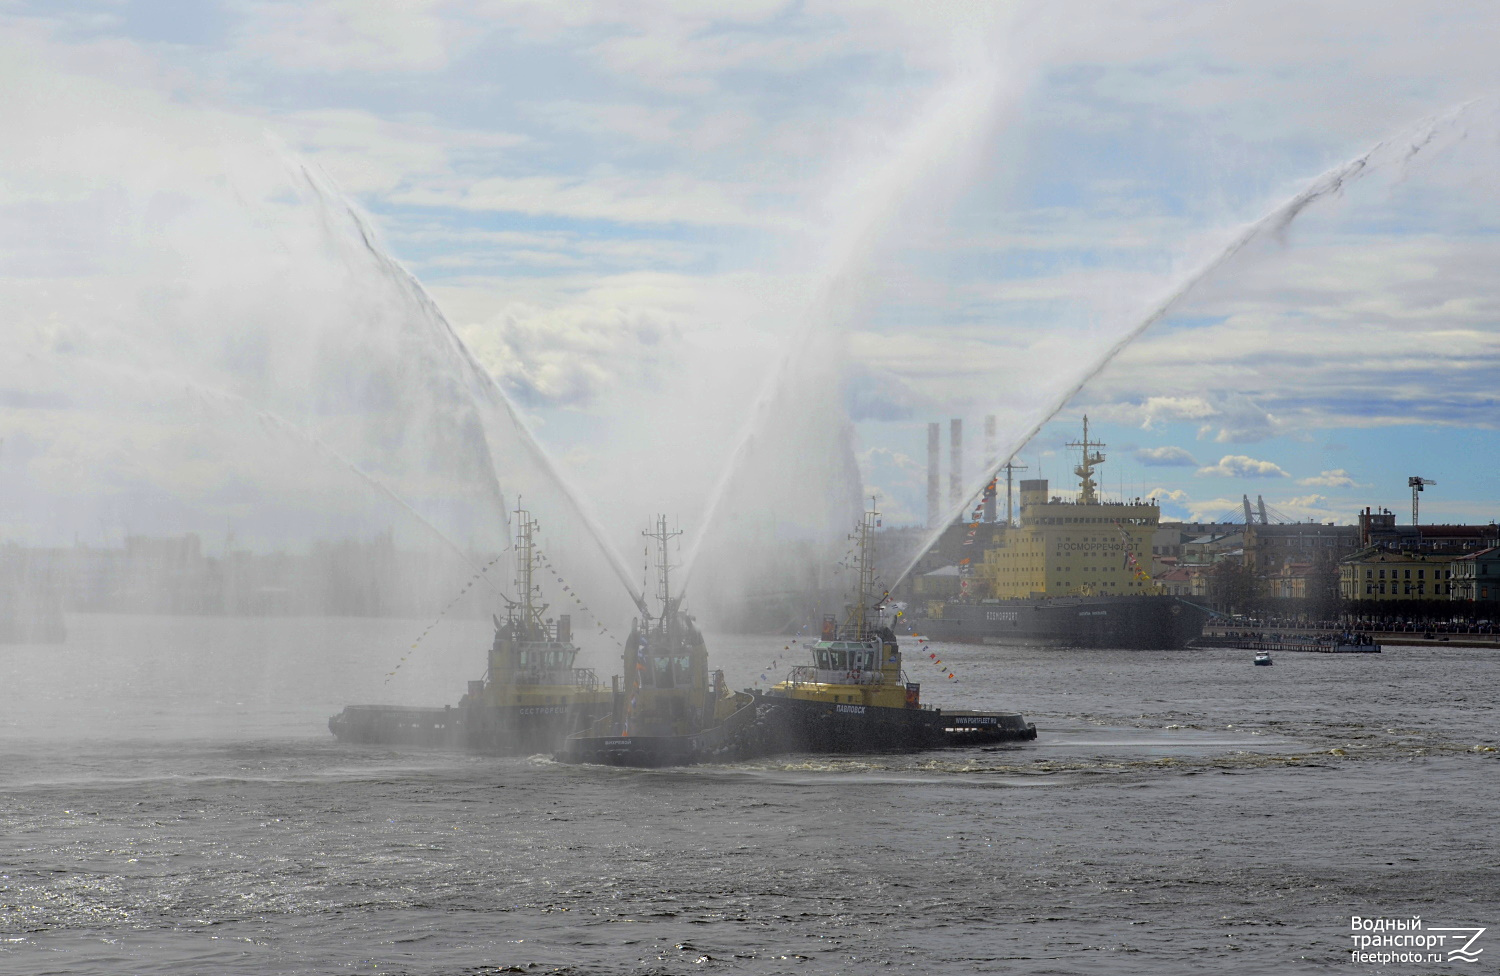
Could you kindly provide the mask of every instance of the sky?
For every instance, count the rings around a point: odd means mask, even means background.
[[[927,422],[966,419],[969,481],[980,478],[983,417],[998,416],[1000,448],[1065,489],[1083,413],[1110,459],[1098,476],[1106,493],[1159,497],[1166,519],[1236,516],[1243,494],[1287,518],[1350,521],[1366,504],[1407,512],[1407,476],[1424,476],[1423,521],[1490,521],[1496,517],[1499,169],[1499,8],[1466,3],[1175,3],[575,2],[28,2],[0,1],[0,288],[13,355],[0,368],[0,538],[27,543],[189,530],[276,541],[253,514],[269,495],[335,533],[378,500],[371,472],[450,535],[487,501],[465,464],[447,460],[470,426],[453,364],[471,357],[515,408],[515,452],[531,437],[625,548],[656,497],[688,523],[727,517],[710,502],[727,469],[781,518],[843,470],[826,455],[848,449],[889,525],[924,520]],[[1249,226],[1325,173],[1385,143],[1367,168],[1216,267],[1101,370],[1103,356]],[[358,241],[373,240],[419,282],[463,347],[411,335],[421,295],[374,268]],[[389,417],[425,417],[421,444]],[[832,430],[843,442],[784,433]]]

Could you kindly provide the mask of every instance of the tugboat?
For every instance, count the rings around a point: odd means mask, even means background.
[[[787,751],[828,752],[916,751],[946,746],[1035,739],[1037,729],[1019,714],[936,709],[920,704],[920,684],[907,681],[897,637],[881,618],[887,596],[875,604],[874,536],[880,513],[871,510],[865,514],[858,529],[858,593],[842,627],[833,616],[824,617],[819,640],[808,644],[813,663],[796,667],[759,700],[769,709],[768,719]]]
[[[329,720],[329,728],[341,741],[385,745],[415,745],[458,749],[491,755],[527,755],[552,750],[569,733],[585,726],[610,710],[611,695],[599,689],[595,670],[574,666],[579,648],[572,643],[570,615],[545,618],[546,604],[539,603],[539,589],[534,580],[536,522],[525,509],[516,510],[516,600],[507,600],[506,620],[493,617],[496,629],[485,679],[472,681],[458,706],[441,708],[381,705],[351,705]]]
[[[658,596],[663,610],[657,619],[644,615],[634,623],[623,650],[623,677],[614,678],[610,712],[586,730],[569,736],[556,756],[560,762],[646,767],[694,764],[705,760],[743,758],[756,711],[754,696],[729,690],[722,671],[709,672],[706,642],[691,616],[681,610],[680,599],[671,595],[668,543],[682,531],[668,530],[666,516],[659,516],[655,530],[642,534],[658,542]]]

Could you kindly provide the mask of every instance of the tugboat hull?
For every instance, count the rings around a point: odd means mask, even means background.
[[[849,753],[918,751],[953,746],[1036,739],[1036,728],[1015,713],[950,712],[924,708],[892,708],[783,697],[765,696],[760,699],[781,751]]]
[[[530,755],[553,750],[571,733],[585,727],[610,711],[608,700],[595,703],[542,706],[535,705],[493,706],[464,704],[457,707],[416,707],[381,705],[352,705],[329,720],[329,729],[342,742],[378,745],[415,746],[467,751],[487,755]]]
[[[558,761],[571,764],[593,764],[638,767],[655,767],[689,765],[701,762],[743,759],[757,754],[757,737],[753,729],[757,713],[756,702],[748,695],[739,693],[736,697],[743,703],[719,724],[692,734],[678,735],[602,735],[591,732],[581,732],[568,736],[555,756]]]

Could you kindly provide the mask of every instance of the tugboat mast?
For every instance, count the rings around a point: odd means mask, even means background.
[[[538,521],[531,518],[530,511],[518,508],[514,513],[516,517],[516,565],[519,602],[512,604],[512,608],[521,610],[522,627],[528,639],[540,639],[536,635],[543,635],[546,629],[543,614],[547,608],[546,604],[538,605],[535,598],[540,589],[534,582],[534,533],[539,527]]]
[[[678,601],[672,597],[669,579],[671,565],[669,560],[668,543],[671,539],[684,534],[681,529],[669,530],[667,526],[667,515],[658,515],[656,527],[653,531],[642,531],[643,536],[657,541],[658,597],[662,604],[662,628],[666,628]]]
[[[858,578],[854,604],[850,606],[846,626],[851,640],[863,640],[869,629],[866,617],[868,608],[876,587],[874,557],[874,536],[880,513],[874,510],[875,498],[872,496],[872,509],[864,513],[856,534],[849,537],[857,541],[858,559]]]

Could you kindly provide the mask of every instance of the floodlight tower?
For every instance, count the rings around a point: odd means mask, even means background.
[[[1436,481],[1417,476],[1410,476],[1407,483],[1412,490],[1412,526],[1418,525],[1419,503],[1419,493],[1423,491],[1425,485],[1437,485]]]

